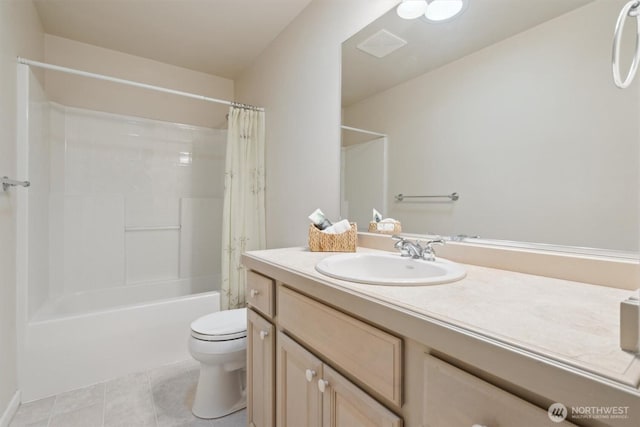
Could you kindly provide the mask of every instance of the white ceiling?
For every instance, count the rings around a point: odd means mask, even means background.
[[[46,33],[211,74],[233,79],[258,56],[281,31],[309,4],[311,0],[34,0]]]
[[[415,77],[451,62],[589,3],[594,0],[468,0],[468,7],[462,15],[448,22],[438,23],[431,23],[423,19],[405,20],[398,17],[394,8],[349,39],[342,45],[342,105],[347,106]],[[407,44],[384,58],[376,58],[357,49],[357,45],[381,29],[385,29],[407,41]]]

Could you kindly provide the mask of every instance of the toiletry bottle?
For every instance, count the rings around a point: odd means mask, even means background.
[[[332,224],[325,216],[323,212],[319,209],[317,209],[308,217],[311,221],[318,229],[323,230],[331,226]]]

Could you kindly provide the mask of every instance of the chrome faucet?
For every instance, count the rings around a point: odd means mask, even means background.
[[[402,256],[404,257],[421,258],[425,249],[420,245],[418,241],[414,242],[407,240],[402,237],[394,235],[392,238],[398,241],[394,245],[395,248],[400,250]]]
[[[398,249],[403,257],[411,257],[414,259],[421,259],[429,261],[435,261],[435,251],[432,245],[444,245],[445,241],[441,238],[426,241],[423,247],[418,240],[412,242],[399,235],[393,235],[392,238],[397,241],[393,246]]]

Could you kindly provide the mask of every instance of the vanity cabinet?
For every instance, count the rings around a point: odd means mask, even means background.
[[[248,403],[249,426],[308,427],[400,427],[404,425],[430,427],[527,427],[576,426],[567,420],[550,420],[547,408],[555,392],[536,395],[519,383],[511,383],[514,373],[511,364],[510,375],[498,376],[458,357],[465,352],[478,352],[477,360],[489,360],[494,354],[488,343],[474,340],[459,333],[433,327],[430,323],[402,314],[395,318],[384,306],[372,305],[376,312],[367,312],[366,301],[358,300],[359,296],[342,293],[310,278],[267,265],[262,274],[251,273],[248,288],[258,290],[253,299],[249,298]],[[631,419],[609,422],[579,418],[579,425],[594,427],[634,425]],[[576,402],[606,402],[606,400],[588,400],[594,386],[585,382],[588,393],[577,387],[574,393],[581,393],[579,399],[565,401],[569,411]],[[536,369],[525,375],[545,377],[547,367],[538,363]],[[551,381],[563,386],[552,374],[544,381],[547,392]],[[503,360],[513,362],[503,353],[494,353]],[[633,402],[622,401],[618,405],[631,407]],[[444,353],[441,348],[447,346],[456,350]],[[409,334],[419,332],[422,338],[418,340]],[[422,334],[422,328],[429,329],[429,334]]]
[[[278,332],[277,393],[277,426],[282,427],[352,427],[356,426],[387,427],[402,427],[401,419],[347,379],[283,333]]]
[[[270,321],[274,313],[274,282],[270,279],[253,272],[247,272],[247,289],[249,309],[247,311],[247,420],[249,427],[273,427],[275,423],[275,356],[276,330],[274,324]]]
[[[402,419],[385,407],[381,401],[399,409],[402,404],[402,339],[305,296],[263,275],[249,270],[247,277],[248,320],[247,325],[248,423],[250,427],[352,427],[359,426],[402,427]],[[350,380],[343,376],[338,370],[350,374]]]

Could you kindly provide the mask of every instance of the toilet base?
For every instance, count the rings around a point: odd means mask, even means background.
[[[245,381],[246,372],[245,368],[232,371],[227,371],[218,366],[209,366],[201,364],[200,374],[192,408],[192,412],[196,417],[206,419],[219,418],[237,411],[246,407],[246,397]]]
[[[210,414],[206,416],[197,414],[192,410],[193,415],[198,418],[201,419],[215,419],[223,417],[229,415],[246,408],[246,399],[245,399],[240,403],[227,411],[222,412],[218,414]]]

